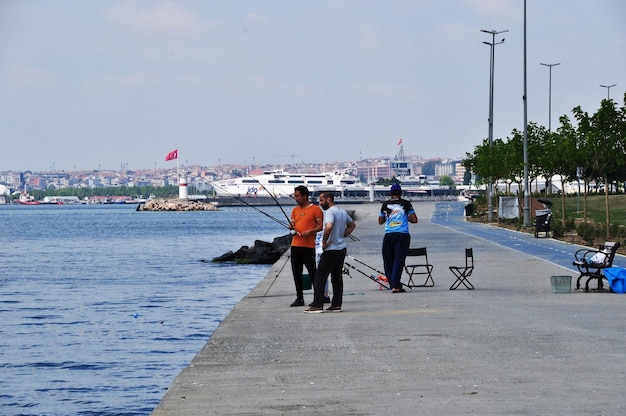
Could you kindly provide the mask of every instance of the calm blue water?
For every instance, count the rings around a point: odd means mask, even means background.
[[[218,212],[135,212],[135,205],[109,205],[105,206],[0,206],[0,390],[0,415],[148,415],[160,401],[169,385],[207,341],[210,335],[237,302],[267,274],[270,266],[221,264],[203,262],[244,245],[252,245],[255,239],[270,241],[287,232],[279,224],[249,208],[227,208]],[[266,208],[267,212],[278,218],[283,214],[276,208]]]

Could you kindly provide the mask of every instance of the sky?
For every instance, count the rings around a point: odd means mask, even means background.
[[[396,156],[401,138],[405,154],[433,158],[462,158],[488,137],[490,58],[493,36],[480,30],[505,31],[494,38],[494,138],[506,139],[514,129],[524,130],[524,67],[526,71],[528,121],[558,128],[558,118],[578,106],[592,115],[608,95],[622,106],[626,83],[626,3],[622,0],[526,0],[526,56],[524,52],[524,0],[153,0],[1,0],[0,7],[0,170],[64,171],[126,168],[131,170],[173,167],[176,162],[163,160],[170,151],[178,148],[180,165],[213,166],[231,164],[249,165],[333,162]],[[550,68],[539,64],[561,64]]]

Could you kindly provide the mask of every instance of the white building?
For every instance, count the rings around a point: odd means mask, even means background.
[[[0,185],[0,204],[5,204],[9,203],[10,197],[10,191],[6,186],[2,185]]]

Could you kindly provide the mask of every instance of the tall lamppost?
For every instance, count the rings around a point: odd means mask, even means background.
[[[611,99],[610,98],[610,88],[611,88],[617,85],[618,84],[614,84],[610,85],[600,85],[600,87],[608,88],[607,89],[607,100]]]
[[[492,42],[483,42],[483,43],[490,46],[490,74],[489,109],[489,117],[488,121],[489,127],[489,135],[488,137],[490,149],[490,156],[492,155],[493,139],[493,108],[494,86],[494,68],[495,46],[499,44],[504,43],[505,39],[503,38],[498,42],[495,41],[495,35],[508,32],[508,30],[499,31],[493,30],[481,30],[481,32],[487,33],[492,35]],[[488,211],[488,221],[493,221],[493,205],[492,201],[493,187],[492,178],[490,175],[487,189]]]
[[[524,0],[523,5],[523,68],[523,94],[522,98],[523,104],[523,124],[524,128],[523,139],[523,153],[524,169],[523,176],[524,188],[523,227],[530,227],[530,199],[529,176],[528,137],[528,103],[527,96],[528,92],[527,85],[527,13],[526,0]]]
[[[549,67],[549,119],[548,123],[549,133],[551,132],[551,71],[553,66],[556,66],[561,64],[559,63],[549,64],[541,63],[539,64],[545,66]]]

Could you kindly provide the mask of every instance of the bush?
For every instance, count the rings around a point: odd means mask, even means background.
[[[564,234],[564,229],[562,223],[560,219],[554,217],[551,222],[551,230],[553,237],[562,237]]]
[[[588,245],[592,246],[595,240],[598,235],[597,227],[589,223],[585,224],[586,223],[581,223],[576,227],[576,231],[578,235],[586,241]]]
[[[606,240],[607,228],[605,224],[595,224],[589,223],[585,224],[583,223],[578,225],[577,230],[578,235],[586,241],[587,241],[588,245],[593,246],[602,243]],[[612,241],[622,241],[626,236],[626,227],[618,225],[611,225],[609,234]]]
[[[523,220],[520,218],[506,219],[508,218],[498,218],[498,222],[505,226],[507,226],[507,228],[513,228],[518,231],[522,229],[523,225]]]

